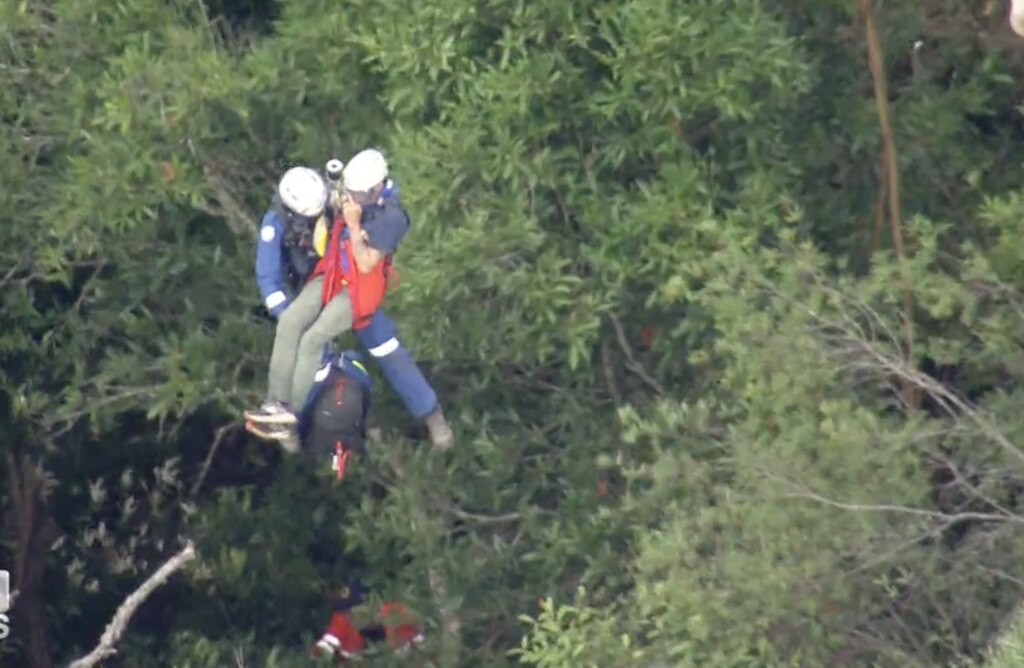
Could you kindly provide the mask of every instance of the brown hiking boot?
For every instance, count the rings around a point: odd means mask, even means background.
[[[425,422],[429,431],[430,439],[436,451],[445,451],[452,447],[454,443],[454,435],[452,430],[446,421],[440,407],[425,418]]]

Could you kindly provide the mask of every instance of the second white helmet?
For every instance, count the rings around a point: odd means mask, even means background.
[[[377,185],[383,182],[388,176],[388,166],[386,160],[380,151],[373,149],[367,149],[358,153],[344,166],[343,177],[344,189],[356,192],[367,192]]]
[[[313,169],[301,165],[287,170],[280,180],[278,187],[278,192],[284,206],[295,213],[305,217],[317,217],[323,212],[326,206],[328,197],[328,188],[323,178]]]

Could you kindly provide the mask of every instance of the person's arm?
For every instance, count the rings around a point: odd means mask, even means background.
[[[349,228],[353,254],[358,270],[362,273],[370,272],[388,255],[394,253],[408,229],[408,219],[403,211],[399,208],[388,209],[375,218],[370,229],[364,230],[361,225],[361,210],[356,206],[346,204],[345,218]]]
[[[285,290],[285,281],[282,254],[283,254],[283,226],[281,220],[273,211],[268,211],[261,221],[256,251],[255,275],[261,298],[270,315],[276,319],[287,307],[289,298]]]

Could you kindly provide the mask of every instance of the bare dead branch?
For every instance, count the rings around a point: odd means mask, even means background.
[[[235,421],[217,429],[208,453],[197,479],[190,492],[191,496],[195,496],[201,488],[208,474],[214,458],[219,448],[227,434],[241,425],[241,421]]]
[[[992,513],[967,511],[956,513],[949,513],[921,508],[892,504],[871,504],[841,501],[827,497],[811,490],[804,485],[799,484],[767,471],[762,471],[765,476],[787,487],[790,490],[783,493],[782,497],[814,501],[821,504],[849,511],[911,515],[939,521],[946,527],[965,521],[979,521],[1009,523],[1024,525],[1024,517],[1013,514]]]
[[[137,589],[122,602],[102,636],[99,644],[87,655],[72,662],[68,668],[91,668],[106,658],[116,654],[115,644],[120,640],[131,618],[139,607],[152,593],[156,589],[161,586],[177,571],[196,558],[196,551],[190,540],[181,551],[166,562]]]
[[[948,526],[966,521],[978,521],[1007,522],[1024,524],[1024,518],[1000,513],[964,512],[951,514],[939,511],[888,504],[869,504],[844,502],[828,498],[821,495],[809,492],[791,492],[784,495],[788,498],[798,498],[815,501],[830,506],[851,511],[906,514],[920,516],[942,521]]]
[[[909,365],[904,359],[887,354],[883,351],[879,350],[868,341],[847,338],[848,342],[858,347],[865,359],[858,365],[867,370],[887,373],[906,381],[925,393],[939,404],[951,417],[965,419],[975,424],[982,434],[1024,465],[1024,452],[1009,440],[1004,433],[994,425],[984,412],[961,395],[930,376]]]
[[[962,472],[959,466],[952,459],[940,451],[934,450],[933,455],[937,461],[939,461],[954,478],[954,483],[988,506],[1003,514],[1010,515],[1011,511],[1006,508],[990,495],[981,490],[978,486],[972,483]]]
[[[900,349],[899,345],[892,342],[887,347],[868,337],[859,323],[848,311],[851,306],[862,316],[884,331],[888,331],[883,317],[867,303],[832,288],[826,288],[833,299],[833,305],[839,314],[838,319],[816,311],[788,296],[781,294],[774,286],[766,285],[766,289],[809,316],[814,324],[813,331],[846,369],[861,371],[877,378],[891,377],[899,380],[904,387],[909,385],[930,398],[954,420],[966,420],[974,425],[982,435],[1024,465],[1024,452],[1007,438],[985,412],[954,390],[916,368]]]
[[[665,394],[664,388],[655,380],[650,375],[642,364],[636,360],[635,356],[628,342],[623,326],[615,314],[609,312],[609,319],[614,329],[619,346],[626,358],[627,362],[626,366],[652,389],[659,394]]]

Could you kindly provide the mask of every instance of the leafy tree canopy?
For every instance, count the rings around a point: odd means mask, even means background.
[[[119,603],[189,539],[199,556],[142,605],[109,664],[135,667],[296,666],[326,619],[330,594],[344,578],[359,574],[379,599],[402,598],[423,618],[429,635],[421,660],[447,666],[858,666],[1013,665],[1024,551],[1020,486],[1024,478],[1024,351],[1024,200],[1017,87],[1024,63],[1000,3],[728,0],[345,2],[14,0],[0,3],[0,206],[9,221],[0,227],[0,379],[6,420],[0,439],[4,536],[0,556],[18,591],[0,661],[36,668],[64,665],[93,648]],[[253,233],[284,168],[350,156],[368,145],[386,151],[413,222],[396,258],[400,281],[387,306],[437,389],[458,436],[454,450],[435,455],[378,373],[370,457],[342,484],[244,434],[236,416],[261,395],[273,330],[254,314]]]

